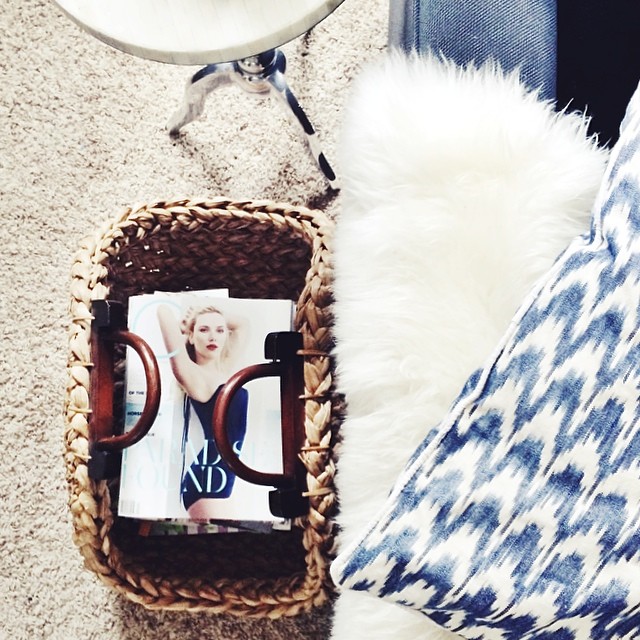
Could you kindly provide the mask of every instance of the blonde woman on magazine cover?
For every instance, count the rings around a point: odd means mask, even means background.
[[[213,436],[213,415],[215,404],[221,388],[235,370],[234,365],[245,342],[248,324],[245,318],[229,318],[217,305],[206,304],[202,306],[189,308],[182,319],[178,320],[168,305],[161,305],[158,309],[158,320],[165,345],[170,355],[172,371],[178,383],[185,393],[183,450],[183,458],[186,452],[190,418],[192,407],[199,420],[204,434],[204,445],[191,465],[183,472],[180,490],[183,505],[193,520],[204,521],[215,518],[218,500],[229,498],[233,487],[235,476],[218,452]],[[240,389],[233,398],[227,418],[227,432],[235,450],[239,453],[246,433],[248,394],[245,389]]]

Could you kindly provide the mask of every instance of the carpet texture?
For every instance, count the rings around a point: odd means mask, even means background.
[[[62,455],[62,412],[66,374],[69,274],[72,256],[81,239],[128,206],[160,199],[209,196],[276,200],[339,212],[342,196],[330,191],[307,151],[305,144],[277,101],[256,99],[235,86],[225,87],[209,99],[202,119],[187,126],[179,139],[170,139],[164,125],[181,101],[185,81],[198,67],[171,66],[130,57],[97,41],[66,18],[54,3],[43,0],[5,0],[0,11],[0,211],[6,223],[0,227],[0,325],[2,332],[0,360],[0,445],[4,453],[0,466],[0,639],[200,639],[312,640],[329,637],[331,607],[293,619],[268,621],[148,611],[113,593],[85,568],[72,542]],[[307,35],[286,45],[289,83],[318,131],[327,155],[340,175],[335,150],[350,84],[363,65],[386,47],[387,3],[382,0],[349,0]]]

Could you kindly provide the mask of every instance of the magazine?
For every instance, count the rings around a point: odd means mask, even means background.
[[[119,516],[157,523],[144,529],[148,533],[257,531],[262,532],[290,527],[290,522],[273,516],[269,510],[268,493],[273,488],[251,484],[237,477],[219,455],[213,439],[212,424],[213,410],[220,388],[234,372],[265,360],[264,343],[267,333],[291,330],[295,303],[288,300],[230,298],[226,290],[144,294],[129,298],[128,328],[144,339],[154,352],[160,370],[161,396],[158,414],[148,434],[139,442],[123,451],[118,508]],[[234,449],[243,463],[259,471],[278,473],[282,471],[279,379],[270,377],[250,381],[234,395],[227,417],[227,430]],[[127,348],[125,383],[125,432],[132,428],[141,413],[146,397],[146,382],[141,361],[132,349]]]

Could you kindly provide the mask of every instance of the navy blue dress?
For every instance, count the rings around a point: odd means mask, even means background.
[[[202,450],[183,476],[181,486],[181,493],[184,506],[188,510],[199,498],[226,498],[230,496],[235,479],[235,475],[220,455],[213,438],[213,415],[216,400],[223,385],[221,385],[207,402],[201,402],[188,398],[185,407],[185,444],[188,437],[190,406],[194,408],[204,432],[205,440]],[[232,399],[227,416],[227,433],[236,453],[240,452],[246,432],[248,392],[241,387]]]

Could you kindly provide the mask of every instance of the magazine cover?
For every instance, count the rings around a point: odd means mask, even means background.
[[[161,401],[158,415],[149,433],[139,442],[123,452],[118,511],[119,515],[144,520],[165,520],[174,524],[194,522],[220,524],[214,531],[245,530],[266,531],[272,528],[286,528],[288,523],[272,516],[268,507],[268,494],[271,488],[250,484],[236,477],[218,453],[213,437],[212,418],[216,399],[222,386],[233,373],[247,366],[264,361],[264,341],[267,333],[291,330],[294,304],[289,300],[244,299],[229,298],[225,290],[204,292],[160,293],[133,296],[129,302],[129,329],[140,336],[149,344],[157,358],[161,380]],[[228,414],[227,429],[235,451],[247,466],[266,472],[281,472],[280,390],[278,378],[264,378],[249,382],[234,397]],[[130,429],[138,419],[145,401],[146,385],[142,363],[132,349],[127,350],[125,389],[125,430]]]

